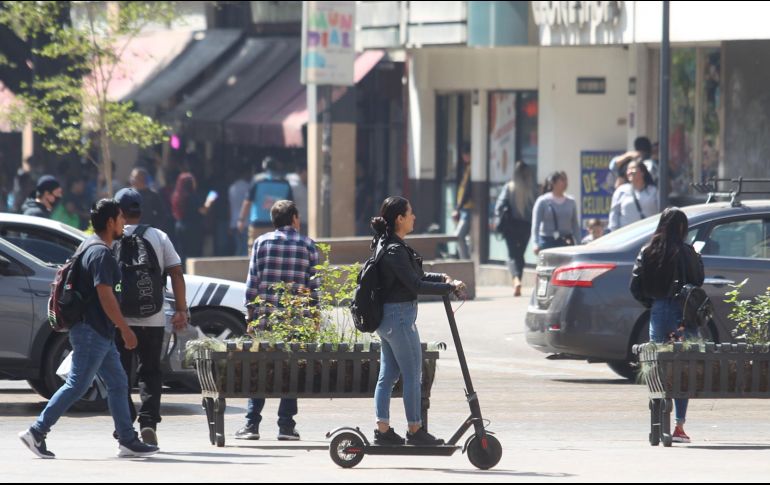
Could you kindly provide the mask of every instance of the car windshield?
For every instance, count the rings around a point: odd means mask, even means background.
[[[588,244],[587,247],[594,249],[614,249],[628,244],[641,238],[649,238],[656,229],[661,215],[656,215],[634,223],[612,232]]]

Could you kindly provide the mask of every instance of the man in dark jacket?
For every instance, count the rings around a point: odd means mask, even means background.
[[[44,175],[37,182],[35,194],[35,198],[30,198],[21,206],[21,214],[26,215],[47,218],[51,218],[52,211],[55,205],[63,197],[63,191],[59,182],[52,175]]]

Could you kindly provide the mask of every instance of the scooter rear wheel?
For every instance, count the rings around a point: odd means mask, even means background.
[[[363,448],[364,444],[360,437],[354,433],[348,432],[337,434],[332,440],[330,446],[330,455],[335,464],[343,468],[353,468],[363,460],[364,456]]]
[[[472,465],[480,469],[485,470],[492,468],[498,464],[502,456],[502,447],[499,441],[493,436],[489,434],[485,434],[481,440],[475,435],[468,444],[467,451],[468,458]]]

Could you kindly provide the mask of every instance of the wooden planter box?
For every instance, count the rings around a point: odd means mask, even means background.
[[[768,345],[722,344],[707,343],[704,352],[695,344],[677,343],[663,351],[654,342],[635,346],[634,351],[639,357],[640,363],[645,370],[644,379],[649,391],[651,418],[650,444],[657,445],[661,439],[666,447],[671,445],[670,426],[670,415],[673,410],[672,399],[726,399],[749,398],[770,398],[770,349]]]
[[[210,441],[218,446],[225,446],[224,419],[227,398],[373,398],[379,374],[380,358],[380,343],[372,343],[366,351],[364,344],[356,344],[352,347],[342,343],[335,351],[331,344],[309,345],[305,348],[297,344],[277,344],[272,348],[266,343],[259,343],[259,351],[253,353],[247,341],[243,350],[238,350],[230,343],[227,352],[201,351],[196,358],[196,369],[202,390],[203,404],[207,417]],[[426,427],[430,393],[435,376],[437,352],[427,352],[427,345],[423,342],[422,415]],[[394,388],[393,397],[401,396],[400,381]]]

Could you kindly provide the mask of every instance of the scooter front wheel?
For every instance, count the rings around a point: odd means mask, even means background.
[[[480,469],[485,470],[492,468],[498,464],[502,456],[502,447],[499,441],[493,436],[489,434],[485,434],[483,438],[479,439],[478,436],[474,436],[468,444],[467,451],[468,458],[472,465]]]
[[[337,434],[332,440],[329,449],[331,458],[337,465],[343,468],[353,468],[363,460],[364,454],[364,444],[360,437],[354,433],[348,432]]]

